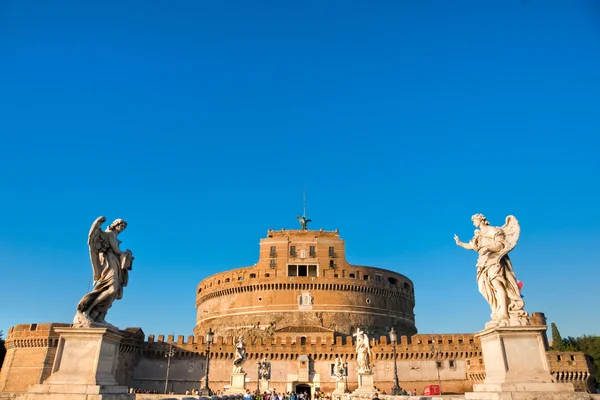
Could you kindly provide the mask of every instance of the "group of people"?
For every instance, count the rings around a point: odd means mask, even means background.
[[[301,393],[297,393],[293,391],[284,393],[278,393],[275,390],[261,393],[257,391],[253,393],[249,390],[247,390],[243,397],[244,400],[310,400],[310,395],[306,391]],[[320,398],[315,394],[316,399]]]

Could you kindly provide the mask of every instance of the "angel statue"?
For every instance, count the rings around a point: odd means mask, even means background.
[[[476,228],[474,236],[469,243],[462,243],[457,235],[453,235],[457,245],[468,250],[478,251],[477,272],[477,280],[479,291],[490,305],[491,309],[491,321],[486,324],[486,328],[502,326],[512,326],[529,325],[528,313],[524,309],[524,302],[521,296],[517,280],[508,253],[516,246],[520,233],[520,226],[515,216],[507,216],[505,225],[501,227],[491,226],[484,215],[477,214],[472,216],[473,223]]]
[[[243,373],[242,365],[247,358],[245,345],[244,340],[244,336],[240,336],[236,344],[236,350],[235,357],[233,361],[233,373]]]
[[[94,221],[88,235],[88,240],[91,262],[93,270],[94,288],[81,299],[77,307],[77,313],[73,322],[74,327],[106,327],[115,329],[117,328],[105,321],[106,314],[114,301],[122,298],[123,288],[127,285],[129,272],[132,268],[133,256],[130,250],[121,251],[119,246],[121,242],[116,237],[127,227],[127,222],[123,219],[116,219],[105,231],[101,231],[101,226],[107,219],[102,216]]]
[[[307,230],[308,228],[308,223],[312,221],[309,219],[304,215],[302,217],[298,216],[297,217],[301,225],[301,230]]]
[[[339,356],[335,358],[334,371],[334,375],[336,376],[336,380],[338,381],[342,380],[345,375],[345,371],[344,364],[341,358]]]
[[[372,354],[369,342],[369,338],[364,332],[357,328],[357,332],[352,335],[357,337],[356,346],[358,370],[359,373],[370,373],[372,372],[371,368]]]
[[[261,362],[260,361],[259,374],[259,379],[267,380],[270,376],[270,369],[269,364],[266,357],[265,356]]]

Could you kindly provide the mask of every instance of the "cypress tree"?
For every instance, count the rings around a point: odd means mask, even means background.
[[[551,324],[552,344],[551,349],[554,350],[559,351],[563,351],[564,349],[564,344],[561,336],[555,323],[553,321]]]

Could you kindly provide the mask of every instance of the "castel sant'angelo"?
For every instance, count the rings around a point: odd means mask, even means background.
[[[357,386],[356,338],[352,334],[358,329],[364,330],[369,338],[373,355],[374,384],[379,391],[391,393],[396,365],[400,387],[421,392],[425,386],[439,384],[445,393],[463,393],[485,378],[480,343],[472,334],[418,334],[414,316],[415,290],[413,282],[403,274],[370,266],[353,265],[345,257],[345,243],[338,231],[310,230],[304,217],[300,229],[268,230],[266,237],[260,240],[258,261],[253,265],[221,272],[202,280],[196,287],[196,325],[192,336],[145,335],[141,328],[128,328],[121,331],[128,339],[121,342],[116,377],[121,385],[163,392],[169,363],[168,390],[179,394],[203,386],[208,358],[210,388],[214,391],[227,390],[231,382],[232,366],[236,351],[235,342],[241,335],[245,337],[247,358],[243,365],[245,386],[252,391],[265,388],[259,381],[260,362],[266,359],[270,368],[267,387],[279,391],[333,392],[337,385],[333,367],[337,356],[347,364],[347,388],[353,391]],[[29,386],[43,382],[50,375],[59,337],[54,329],[70,325],[58,323],[18,324],[9,330],[6,340],[7,354],[0,372],[0,392],[26,392]],[[570,381],[580,390],[585,390],[593,379],[592,368],[583,353],[548,351],[547,355],[552,375],[558,381]],[[546,320],[542,313],[533,313],[533,319],[543,326]],[[209,329],[215,333],[212,343],[208,344],[204,336]],[[394,344],[388,335],[392,327],[399,336]]]

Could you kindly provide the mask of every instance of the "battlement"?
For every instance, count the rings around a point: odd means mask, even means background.
[[[295,229],[289,230],[283,228],[280,230],[275,230],[269,229],[267,233],[267,238],[283,238],[289,236],[301,236],[317,238],[340,238],[339,230],[331,231],[326,231],[322,229],[316,230],[299,230]]]

